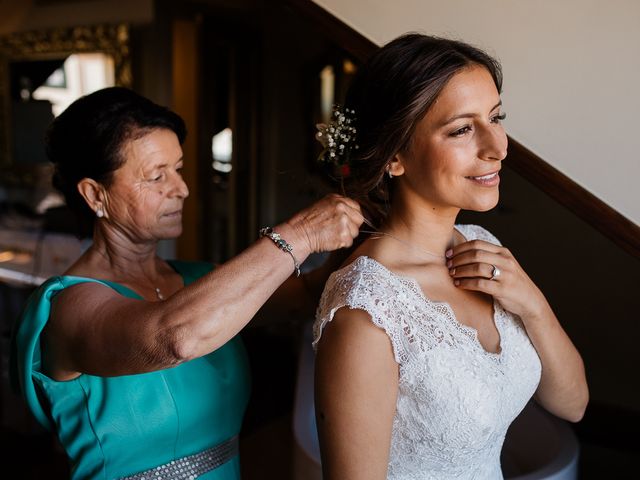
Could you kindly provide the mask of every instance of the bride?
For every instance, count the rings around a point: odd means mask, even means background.
[[[561,326],[545,298],[511,254],[493,235],[479,226],[454,224],[460,210],[487,211],[498,203],[501,166],[507,152],[507,139],[502,123],[500,64],[487,54],[465,43],[410,33],[387,44],[361,68],[350,89],[344,110],[337,111],[335,121],[320,133],[329,137],[324,159],[350,168],[344,182],[348,194],[359,201],[378,231],[362,243],[342,268],[329,277],[313,328],[316,351],[316,414],[325,480],[426,479],[501,479],[500,454],[507,428],[532,397],[552,414],[575,423],[581,419],[589,397],[582,359]]]

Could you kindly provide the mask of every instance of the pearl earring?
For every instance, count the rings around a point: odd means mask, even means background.
[[[393,175],[390,170],[391,169],[387,170],[387,175],[388,173],[389,178],[393,178]]]
[[[97,212],[96,210],[96,216],[99,218],[103,218],[104,216],[104,212],[101,208],[98,208]]]

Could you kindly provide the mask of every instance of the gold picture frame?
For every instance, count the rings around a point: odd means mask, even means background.
[[[11,130],[12,126],[10,105],[11,101],[10,96],[9,65],[14,61],[55,59],[75,53],[103,52],[110,55],[114,58],[115,85],[132,88],[130,44],[130,27],[125,24],[111,25],[80,26],[68,28],[59,28],[16,33],[0,36],[0,167],[6,168],[12,166]]]

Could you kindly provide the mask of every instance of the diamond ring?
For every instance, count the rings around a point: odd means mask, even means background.
[[[501,275],[501,271],[497,266],[493,265],[491,265],[492,267],[492,273],[490,279],[491,280],[495,280]]]

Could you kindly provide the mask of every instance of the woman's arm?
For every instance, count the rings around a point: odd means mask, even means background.
[[[535,397],[536,401],[546,409],[557,416],[576,423],[581,420],[587,405],[589,396],[583,362],[577,350],[561,326],[554,313],[547,303],[547,308],[536,318],[529,316],[524,322],[528,335],[537,351],[542,363],[542,375]]]
[[[498,299],[504,308],[520,317],[542,363],[542,377],[535,397],[540,404],[556,416],[576,423],[582,418],[588,402],[589,396],[583,362],[577,350],[561,326],[543,294],[531,280],[509,251],[503,247],[479,240],[475,240],[455,246],[450,253],[448,266],[455,283],[458,287],[487,293]],[[500,275],[492,280],[493,266],[500,270]]]
[[[352,253],[354,246],[332,252],[321,266],[298,277],[294,275],[290,276],[270,297],[251,322],[251,326],[260,326],[279,322],[285,319],[298,319],[302,320],[313,318],[326,282],[328,278]]]
[[[278,249],[270,239],[262,238],[232,259],[162,302],[146,302],[122,297],[109,288],[96,283],[83,283],[64,290],[54,299],[50,320],[44,333],[46,363],[56,379],[67,379],[78,376],[80,372],[109,376],[146,372],[169,367],[206,354],[222,346],[239,332],[273,293],[293,272],[293,262],[289,255]],[[343,197],[329,196],[275,228],[294,248],[298,261],[303,261],[312,251],[325,251],[350,246],[362,220],[357,203]]]
[[[327,325],[318,346],[315,376],[315,402],[317,426],[319,435],[324,480],[386,480],[393,419],[395,413],[398,385],[398,366],[395,361],[390,340],[386,333],[372,323],[368,314],[361,310],[342,308],[336,314],[334,320]]]

